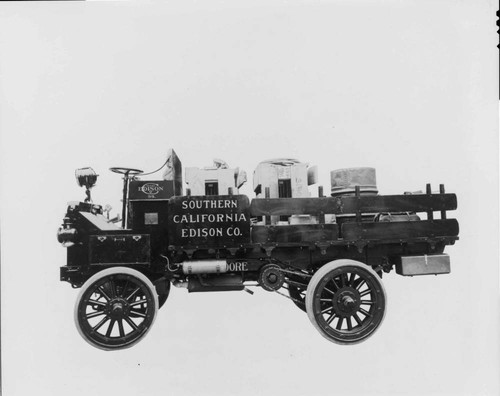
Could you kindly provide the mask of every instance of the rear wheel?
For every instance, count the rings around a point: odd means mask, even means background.
[[[158,308],[158,298],[153,285],[145,275],[133,269],[122,267],[116,267],[99,272],[86,281],[78,297],[75,308],[75,323],[80,334],[88,343],[97,348],[107,350],[117,350],[130,347],[140,341],[150,329],[155,319]]]
[[[364,341],[373,334],[382,322],[385,314],[386,298],[385,291],[378,275],[371,267],[356,261],[343,259],[326,264],[315,273],[308,286],[306,297],[306,310],[311,321],[318,331],[329,341],[340,344],[354,344]]]

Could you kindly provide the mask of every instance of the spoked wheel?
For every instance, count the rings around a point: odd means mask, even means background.
[[[75,322],[80,335],[93,346],[105,350],[117,350],[130,347],[140,341],[150,329],[155,319],[158,308],[158,298],[154,287],[147,277],[135,270],[123,267],[116,267],[99,272],[86,281],[78,297],[75,308]]]
[[[363,341],[372,335],[382,322],[385,314],[386,298],[384,287],[375,271],[367,265],[351,260],[337,260],[323,266],[314,274],[307,288],[306,301],[306,310],[311,321],[320,333],[331,342],[342,344],[355,344]]]

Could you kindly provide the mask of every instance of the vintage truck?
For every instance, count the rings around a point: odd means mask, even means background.
[[[216,161],[212,168],[186,168],[186,182],[190,188],[183,193],[182,165],[174,151],[170,149],[162,179],[146,180],[144,171],[128,168],[109,168],[114,172],[124,175],[121,226],[116,224],[121,218],[109,219],[109,208],[92,203],[90,191],[98,177],[90,167],[76,170],[77,183],[87,188],[84,202],[69,202],[57,239],[67,250],[67,263],[60,268],[60,279],[81,290],[77,299],[74,316],[78,331],[87,342],[100,349],[117,350],[130,347],[142,339],[151,328],[159,308],[165,303],[172,285],[186,289],[190,292],[250,291],[253,286],[285,296],[307,315],[320,334],[330,341],[340,344],[354,344],[366,340],[381,324],[385,315],[386,295],[381,279],[383,274],[395,269],[397,274],[405,276],[450,273],[450,259],[443,249],[458,240],[458,221],[447,217],[447,211],[457,209],[457,195],[445,193],[443,184],[435,193],[427,183],[426,191],[391,195],[379,195],[375,181],[375,170],[371,168],[350,168],[331,172],[331,196],[324,196],[322,187],[318,187],[318,197],[311,197],[308,186],[316,183],[315,169],[293,159],[273,160],[260,163],[254,174],[254,199],[238,192],[246,177],[237,169],[229,169],[223,161]]]

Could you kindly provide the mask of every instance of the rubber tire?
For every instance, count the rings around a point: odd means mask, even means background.
[[[111,351],[127,349],[135,345],[145,337],[153,325],[157,315],[159,305],[157,292],[154,286],[148,278],[143,274],[136,270],[125,267],[115,267],[103,270],[95,274],[84,283],[80,291],[75,304],[74,315],[75,324],[79,333],[85,341],[94,347],[102,350]],[[107,348],[101,345],[95,343],[88,339],[85,333],[81,328],[78,318],[78,310],[80,301],[83,295],[90,286],[96,281],[106,276],[116,274],[125,274],[133,276],[145,283],[150,290],[155,302],[154,314],[150,325],[143,335],[133,342],[125,346],[118,348]]]
[[[369,266],[363,263],[349,259],[339,259],[324,265],[313,275],[307,289],[306,298],[306,311],[311,322],[321,335],[329,341],[341,345],[352,345],[360,343],[368,339],[373,335],[383,322],[387,308],[387,298],[384,286],[380,280],[380,276]],[[384,309],[382,318],[376,328],[372,332],[361,339],[356,341],[343,342],[332,338],[328,336],[317,322],[314,314],[313,305],[314,299],[313,297],[316,287],[323,277],[330,272],[342,266],[354,266],[366,270],[378,280],[384,296]]]

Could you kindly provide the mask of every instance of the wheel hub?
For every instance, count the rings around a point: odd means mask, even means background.
[[[333,297],[332,301],[335,311],[341,316],[345,317],[350,316],[354,313],[359,309],[361,299],[357,290],[353,288],[347,287],[339,290]]]
[[[350,296],[347,295],[342,298],[342,303],[347,307],[352,307],[355,302],[355,300]]]
[[[121,313],[123,310],[123,305],[120,303],[115,303],[112,308],[112,312],[115,313]]]
[[[129,306],[128,302],[124,299],[120,298],[116,298],[112,300],[108,303],[108,304],[105,311],[112,319],[120,319],[127,315]]]

